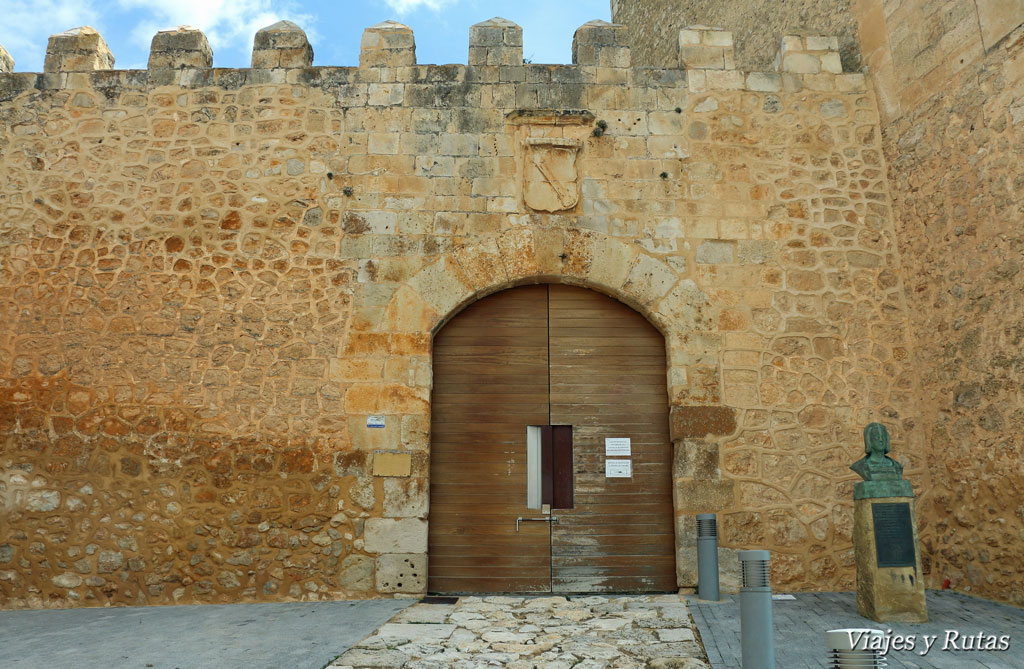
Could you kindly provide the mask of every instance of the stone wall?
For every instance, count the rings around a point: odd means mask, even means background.
[[[719,0],[611,0],[612,21],[627,26],[633,48],[634,64],[659,67],[676,67],[676,50],[678,31],[692,25],[708,25],[732,31],[735,35],[737,67],[749,70],[762,70],[770,68],[782,34],[823,34],[837,37],[845,71],[855,72],[861,69],[861,52],[857,32],[857,22],[851,11],[851,0]]]
[[[359,68],[308,67],[312,53],[297,27],[280,24],[257,36],[253,70],[209,69],[207,41],[188,29],[156,39],[149,71],[103,70],[109,53],[93,30],[72,31],[52,40],[47,72],[0,74],[0,446],[0,602],[6,607],[286,600],[422,593],[425,581],[432,334],[460,308],[495,290],[534,281],[562,281],[607,292],[640,311],[666,335],[674,444],[679,584],[694,585],[694,512],[719,511],[724,563],[735,568],[734,548],[771,548],[774,580],[781,590],[852,588],[852,463],[862,452],[860,428],[876,418],[890,426],[895,451],[925,500],[930,489],[919,419],[877,105],[863,75],[835,73],[832,41],[791,37],[781,71],[747,73],[730,68],[732,41],[717,31],[698,31],[686,52],[689,70],[632,68],[623,28],[592,21],[575,33],[573,66],[523,65],[519,27],[498,18],[471,28],[469,66],[416,65],[412,31],[392,22],[366,29]],[[386,417],[384,429],[366,427],[369,414]],[[525,161],[551,168],[543,179]],[[935,533],[923,517],[922,537]]]
[[[857,3],[868,62],[883,105],[885,150],[889,161],[899,243],[904,263],[915,345],[914,358],[921,379],[923,424],[933,462],[934,504],[921,509],[935,527],[932,586],[949,579],[951,588],[1024,605],[1024,503],[1024,405],[1021,392],[1024,385],[1024,299],[1024,162],[1024,20],[1024,1],[957,0],[940,6],[921,2],[883,2],[864,0]]]

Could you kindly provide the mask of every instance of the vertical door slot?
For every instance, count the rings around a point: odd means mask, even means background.
[[[574,507],[573,452],[572,426],[566,425],[551,426],[552,440],[552,472],[553,488],[552,507],[556,509],[570,509]]]
[[[545,426],[527,425],[527,509],[540,509],[543,503],[541,482],[542,478],[541,460],[542,440],[542,431]]]

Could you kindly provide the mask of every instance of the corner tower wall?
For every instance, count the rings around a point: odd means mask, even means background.
[[[633,48],[633,63],[644,66],[669,67],[674,65],[678,32],[690,25],[699,24],[715,26],[732,31],[736,38],[737,67],[747,70],[768,69],[778,48],[779,36],[789,34],[816,34],[836,36],[845,71],[859,71],[862,63],[857,20],[851,10],[852,0],[745,0],[741,1],[675,0],[611,0],[611,16],[613,21],[626,26]]]
[[[635,307],[666,334],[672,423],[679,586],[695,584],[693,513],[718,511],[727,574],[735,575],[735,548],[771,548],[778,588],[835,590],[853,587],[851,463],[861,454],[858,425],[881,418],[910,475],[926,498],[930,488],[913,411],[913,378],[875,98],[862,75],[836,72],[829,39],[790,38],[779,71],[749,72],[729,68],[730,36],[701,28],[687,48],[688,68],[634,68],[623,28],[595,21],[576,31],[573,65],[524,64],[518,26],[498,19],[472,27],[469,65],[418,65],[411,30],[390,22],[366,30],[359,68],[307,67],[309,52],[294,33],[256,39],[264,69],[209,69],[204,38],[160,39],[161,55],[149,71],[96,70],[106,61],[94,32],[53,43],[52,72],[0,74],[0,207],[0,498],[4,507],[0,564],[0,597],[5,608],[337,598],[423,592],[426,558],[432,333],[463,305],[500,288],[536,281],[562,281],[601,290]],[[526,168],[527,151],[545,161],[544,146],[580,148],[553,195]],[[367,429],[368,415],[385,416],[385,428]]]
[[[925,3],[866,0],[857,3],[865,56],[881,104],[883,146],[888,160],[898,243],[904,260],[916,365],[921,378],[923,423],[936,485],[934,505],[924,508],[935,526],[934,582],[990,598],[1024,605],[1024,396],[1024,357],[1020,354],[1024,336],[1024,138],[1024,0],[958,0],[939,7]]]

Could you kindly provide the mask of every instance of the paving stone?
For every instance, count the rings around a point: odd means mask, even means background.
[[[691,628],[687,606],[678,595],[603,597],[463,597],[454,605],[416,604],[401,612],[331,665],[356,667],[391,666],[407,669],[453,669],[501,666],[518,669],[598,668],[607,669],[628,669],[652,666],[655,660],[666,660],[664,667],[706,667],[704,655]],[[397,662],[386,666],[385,661]]]
[[[455,609],[455,605],[421,604],[416,604],[402,611],[392,619],[392,622],[399,623],[446,623],[448,617]]]
[[[389,623],[382,626],[376,633],[380,636],[386,638],[406,639],[410,640],[431,639],[447,639],[456,629],[456,625],[444,624],[419,624]]]

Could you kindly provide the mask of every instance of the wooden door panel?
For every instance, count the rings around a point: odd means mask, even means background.
[[[550,533],[548,523],[523,523],[516,533],[516,516],[536,516],[539,512],[526,508],[526,426],[548,424],[547,286],[529,286],[498,293],[470,306],[443,328],[434,340],[434,385],[432,401],[431,493],[428,545],[428,591],[442,593],[485,592],[550,592]]]
[[[552,589],[556,592],[670,591],[676,588],[674,522],[671,483],[672,452],[669,431],[664,338],[639,314],[611,298],[583,289],[552,284],[549,290],[551,422],[573,425],[576,504],[573,510],[557,512],[560,522],[552,527]],[[604,438],[631,437],[632,479],[605,478]]]
[[[428,590],[432,592],[577,592],[666,591],[675,589],[674,526],[671,499],[671,445],[669,441],[664,340],[640,315],[609,297],[581,289],[554,285],[517,288],[481,300],[456,317],[435,337],[432,412],[431,495]],[[526,425],[572,425],[573,508],[555,510],[559,524],[528,522],[515,531],[515,517],[540,517],[539,510],[526,509]],[[610,436],[631,437],[633,478],[605,479],[604,439]]]

